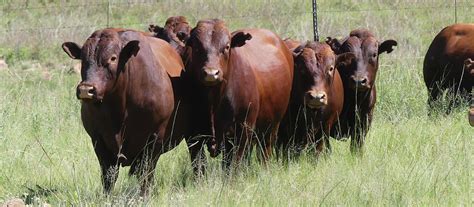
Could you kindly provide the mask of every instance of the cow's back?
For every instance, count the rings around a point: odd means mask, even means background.
[[[293,40],[293,39],[288,38],[284,40],[284,42],[290,51],[294,50],[296,48],[301,45],[301,42],[297,40]]]
[[[184,66],[182,62],[181,58],[177,52],[172,48],[170,44],[163,40],[157,38],[151,37],[147,37],[147,39],[150,43],[153,51],[155,53],[155,57],[159,60],[160,63],[165,69],[171,77],[179,77]]]
[[[474,24],[455,24],[445,28],[435,37],[430,46],[425,57],[423,72],[425,82],[428,88],[436,87],[434,84],[444,79],[446,84],[453,84],[453,81],[458,84],[461,80],[461,76],[464,82],[473,82],[468,80],[468,76],[462,74],[463,70],[463,64],[465,59],[474,57],[474,32]],[[472,83],[470,83],[471,87]]]
[[[283,116],[287,106],[290,94],[293,76],[293,58],[291,53],[283,41],[271,31],[262,29],[248,29],[236,31],[233,34],[241,31],[252,35],[252,39],[247,41],[245,45],[231,50],[231,58],[230,62],[232,70],[230,79],[235,80],[233,87],[239,87],[244,97],[249,93],[258,93],[257,102],[259,102],[259,110],[257,122],[262,122],[266,123],[273,120],[280,120]],[[248,105],[243,100],[242,104]]]

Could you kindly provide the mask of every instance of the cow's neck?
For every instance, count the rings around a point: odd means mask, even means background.
[[[362,113],[367,109],[370,109],[371,105],[371,101],[373,97],[371,97],[373,93],[373,90],[375,90],[375,85],[373,85],[371,90],[367,90],[369,91],[355,93],[353,89],[350,89],[345,87],[344,90],[344,103],[345,107],[350,108],[351,111]]]
[[[113,126],[114,126],[115,130],[120,130],[120,129],[123,124],[126,114],[126,107],[125,90],[123,90],[123,82],[118,80],[117,83],[111,93],[105,96],[102,105],[103,108],[107,108],[108,112],[106,113],[110,114]]]

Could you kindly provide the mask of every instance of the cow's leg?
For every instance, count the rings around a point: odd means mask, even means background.
[[[320,138],[316,141],[316,147],[315,145],[316,151],[316,156],[319,157],[322,155],[327,155],[331,154],[331,145],[329,142],[329,138],[326,134],[319,132],[318,131],[318,135],[315,136]]]
[[[101,178],[104,192],[106,193],[110,193],[110,192],[113,188],[118,176],[119,168],[117,164],[117,156],[115,156],[107,150],[105,144],[102,140],[102,138],[96,138],[98,139],[93,139],[94,150],[95,152],[101,167]]]
[[[205,152],[204,145],[204,139],[199,137],[194,137],[186,139],[186,141],[190,155],[193,169],[195,175],[199,177],[204,175],[205,173],[205,169],[207,164],[207,160],[204,150]]]
[[[141,164],[143,160],[142,161],[143,156],[143,152],[141,153],[140,153],[132,163],[129,170],[129,176],[136,176],[140,169],[140,164]]]
[[[436,83],[435,85],[429,92],[429,96],[427,101],[428,105],[428,115],[431,116],[433,112],[437,107],[437,103],[440,97],[441,91],[439,87],[438,87]]]
[[[140,192],[141,196],[146,197],[149,195],[150,189],[154,182],[154,174],[157,162],[163,150],[163,140],[160,138],[164,136],[165,129],[161,129],[159,133],[155,133],[149,137],[147,144],[142,155],[140,164],[138,165],[137,176],[140,183]]]
[[[305,150],[309,143],[314,143],[314,136],[315,136],[313,127],[313,123],[311,119],[312,118],[306,117],[308,118],[300,117],[298,127],[296,128],[294,141],[293,146],[293,148],[291,152],[293,157],[295,158],[299,158],[304,150]]]
[[[452,84],[452,85],[448,90],[447,103],[448,101],[447,106],[445,110],[445,114],[448,115],[452,112],[452,109],[459,105],[462,94],[458,89],[459,85],[458,87],[457,84]]]
[[[139,174],[138,174],[140,185],[140,195],[144,197],[148,196],[150,192],[150,188],[151,188],[154,182],[154,174],[156,166],[157,163],[160,156],[160,154],[155,154],[157,155],[152,155],[152,157],[145,159],[143,159],[145,163],[142,165],[142,169],[139,170]]]
[[[323,127],[325,127],[323,136],[326,138],[324,139],[326,146],[325,146],[326,148],[326,152],[329,154],[333,153],[332,152],[332,148],[330,144],[330,133],[332,128],[333,128],[332,124],[327,124]]]
[[[225,139],[224,142],[224,148],[222,164],[223,170],[227,173],[229,173],[230,167],[231,166],[234,153],[234,149],[235,149],[234,145],[229,139]]]
[[[249,148],[250,148],[252,144],[252,140],[251,140],[253,132],[251,126],[244,122],[242,124],[242,122],[236,124],[236,136],[234,140],[236,141],[235,145],[236,149],[235,156],[234,155],[233,165],[237,168],[240,166],[242,159],[245,154],[249,152]]]
[[[329,137],[327,133],[330,130],[325,126],[323,127],[326,129],[322,130],[320,129],[316,134],[315,136],[316,140],[315,150],[316,152],[316,156],[319,157],[322,155],[327,155],[331,153],[331,148],[329,140]]]
[[[370,122],[366,116],[364,116],[356,122],[355,126],[351,128],[351,143],[350,145],[352,154],[357,154],[362,155],[363,153],[363,147]]]
[[[320,157],[323,153],[324,155],[325,150],[324,150],[326,146],[325,146],[326,144],[324,136],[323,136],[319,133],[317,133],[316,138],[315,149],[316,157]]]
[[[290,161],[289,160],[289,152],[288,152],[290,144],[290,140],[293,139],[289,132],[288,133],[287,129],[284,129],[282,130],[286,132],[279,132],[276,143],[276,150],[277,160],[281,160],[284,162]]]
[[[261,135],[263,136],[258,138],[259,143],[257,147],[260,147],[259,153],[260,151],[260,162],[266,165],[271,156],[274,145],[276,142],[278,134],[278,131],[280,123],[275,123],[270,126],[270,133],[265,132],[265,133]]]
[[[360,132],[360,128],[359,130],[351,129],[351,140],[350,147],[352,154],[362,154],[362,147],[364,143],[364,135]]]
[[[285,126],[280,128],[279,127],[276,143],[276,150],[277,160],[281,160],[285,163],[289,161],[289,154],[290,146],[294,146],[294,141],[296,132],[298,129],[297,119],[298,117],[291,116],[289,112],[287,112],[287,113],[280,123],[280,126]]]

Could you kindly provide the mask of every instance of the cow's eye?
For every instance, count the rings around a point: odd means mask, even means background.
[[[378,57],[377,56],[377,53],[375,53],[371,56],[374,58]]]
[[[334,66],[330,66],[329,71],[330,72],[332,73],[334,70]]]

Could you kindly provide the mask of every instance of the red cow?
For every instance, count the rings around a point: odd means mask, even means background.
[[[326,148],[329,152],[330,148],[328,137],[333,126],[342,110],[344,98],[344,92],[341,77],[335,67],[336,61],[336,56],[330,47],[327,43],[309,42],[293,49],[295,66],[293,84],[290,101],[285,117],[280,125],[278,142],[278,146],[285,156],[292,146],[298,154],[308,143],[315,143],[317,155]],[[285,43],[294,45],[295,41],[289,42]]]
[[[337,68],[341,75],[344,87],[344,105],[338,123],[333,130],[341,136],[351,136],[351,152],[359,152],[363,146],[365,137],[372,121],[373,111],[376,101],[376,93],[375,80],[378,67],[379,55],[384,52],[390,53],[397,44],[396,40],[387,40],[380,43],[371,32],[365,29],[360,29],[351,31],[350,35],[341,41],[328,37],[327,42],[338,55]]]
[[[156,25],[150,25],[149,30],[152,34],[152,35],[156,37],[164,40],[171,44],[174,49],[182,56],[184,55],[185,44],[188,39],[190,35],[191,28],[187,20],[184,16],[174,16],[168,18],[165,23],[164,28]]]
[[[443,90],[449,89],[449,93],[454,97],[458,95],[464,96],[466,100],[467,100],[474,84],[474,77],[472,69],[469,71],[467,67],[463,67],[465,59],[474,58],[474,24],[455,24],[445,28],[435,37],[430,46],[424,59],[423,74],[425,83],[429,93],[428,104],[430,113],[435,107],[434,103],[440,98]],[[456,105],[456,101],[452,99],[446,112],[449,113],[452,106]]]
[[[246,29],[230,33],[222,20],[213,19],[199,21],[196,27],[192,30],[190,38],[187,43],[190,51],[190,61],[186,66],[189,82],[193,90],[191,96],[195,113],[193,124],[199,125],[198,130],[213,137],[208,143],[212,156],[217,156],[222,145],[224,145],[224,166],[229,167],[233,159],[238,165],[243,157],[252,147],[252,139],[256,139],[258,144],[262,149],[260,154],[264,161],[271,155],[271,151],[276,138],[279,125],[288,105],[293,75],[293,57],[283,41],[276,35],[268,30],[258,29]]]
[[[182,67],[179,55],[165,42],[152,37],[147,37],[143,33],[124,29],[105,29],[94,32],[86,41],[82,47],[72,42],[65,42],[62,46],[64,50],[72,59],[82,59],[81,75],[83,79],[77,87],[77,98],[81,100],[81,117],[85,129],[91,138],[102,172],[102,181],[105,192],[109,192],[112,188],[118,175],[118,165],[127,166],[131,165],[130,172],[144,178],[141,182],[141,193],[147,195],[148,187],[153,183],[154,169],[160,155],[174,147],[180,141],[170,137],[169,121],[174,109],[174,101],[172,85],[167,71]]]

